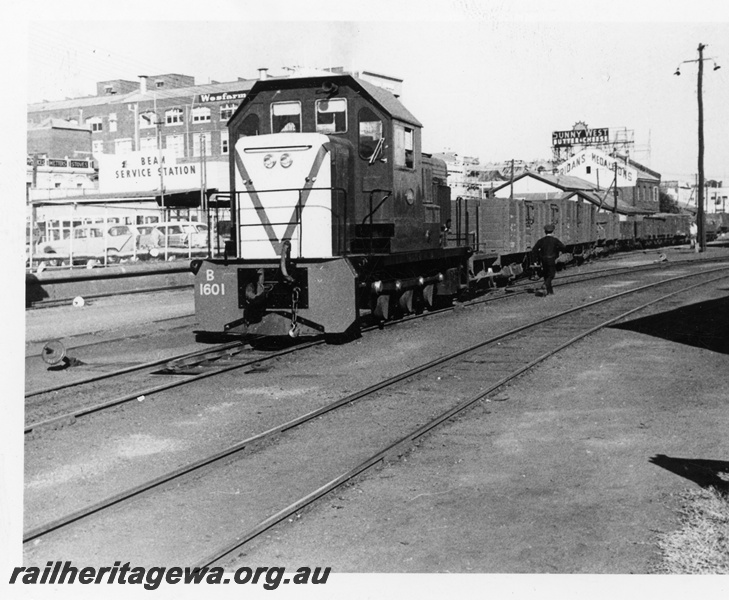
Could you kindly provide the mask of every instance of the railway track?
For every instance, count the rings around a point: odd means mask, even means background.
[[[27,434],[40,429],[73,423],[76,419],[165,391],[237,369],[254,366],[323,343],[321,339],[314,340],[272,352],[256,352],[241,342],[233,342],[206,349],[133,365],[71,382],[26,393],[26,424],[23,432]],[[565,274],[560,277],[559,286],[588,282],[595,279],[691,264],[717,262],[709,259],[695,260],[666,262],[634,267],[624,267]],[[526,281],[501,289],[501,294],[489,294],[464,303],[470,305],[499,301],[519,295],[533,292],[538,282]],[[450,311],[454,307],[447,307],[383,324],[389,326],[440,313]],[[99,388],[97,384],[103,380],[106,386]],[[59,397],[57,393],[65,390],[66,395]],[[94,344],[73,346],[78,348]],[[117,389],[124,389],[120,395]]]
[[[215,564],[230,558],[251,540],[282,521],[294,518],[302,509],[389,458],[402,453],[426,433],[486,397],[551,356],[591,334],[652,305],[698,286],[707,285],[729,277],[726,267],[673,277],[606,297],[533,322],[422,365],[274,427],[195,462],[48,523],[33,525],[25,534],[27,564],[40,564],[62,552],[64,556],[88,564],[110,564],[120,556],[139,564]],[[396,405],[398,418],[392,418]]]
[[[112,408],[125,403],[147,398],[148,396],[241,368],[252,367],[323,342],[319,341],[305,343],[274,352],[257,352],[242,342],[236,341],[202,350],[135,365],[98,375],[82,380],[26,394],[26,424],[24,430],[26,434],[40,429],[73,422],[78,418]],[[56,392],[73,388],[73,393],[59,399],[52,397]],[[111,392],[119,388],[120,384],[113,381],[124,377],[122,384],[124,391],[120,394]],[[102,391],[92,385],[101,381],[107,384]],[[100,395],[106,396],[102,401],[95,400]],[[69,410],[69,404],[77,405]]]
[[[75,335],[65,339],[65,346],[67,350],[72,351],[121,342],[133,340],[149,333],[148,329],[150,325],[155,326],[163,326],[165,331],[185,328],[189,331],[195,324],[195,314],[188,315],[178,316],[155,320],[146,325],[146,330],[125,333],[121,335],[97,338],[94,332]],[[33,342],[27,347],[25,357],[26,361],[43,358],[44,343]]]

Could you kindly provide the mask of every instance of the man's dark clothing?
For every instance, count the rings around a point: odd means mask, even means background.
[[[565,245],[557,238],[551,235],[546,235],[537,241],[532,251],[533,256],[539,259],[542,265],[544,282],[547,294],[553,294],[552,282],[556,274],[556,259],[561,251],[566,251]]]

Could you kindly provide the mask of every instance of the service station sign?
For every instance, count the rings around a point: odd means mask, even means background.
[[[192,163],[179,163],[173,151],[138,151],[112,155],[106,154],[98,156],[99,170],[99,192],[106,193],[146,192],[157,193],[164,187],[164,191],[172,191],[199,188],[201,183],[200,164]]]

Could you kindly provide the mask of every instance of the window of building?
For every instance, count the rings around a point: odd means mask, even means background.
[[[164,87],[164,84],[165,82],[161,80],[157,80],[155,83],[156,88],[160,88]]]
[[[271,108],[271,133],[288,132],[301,132],[301,103],[297,101],[293,102],[284,102],[272,103]]]
[[[181,158],[185,156],[185,148],[184,135],[180,134],[181,135],[169,135],[165,138],[167,150],[171,150],[175,157]]]
[[[211,132],[207,132],[203,133],[196,133],[192,135],[193,141],[193,156],[198,157],[204,153],[205,156],[209,156],[212,154],[211,149]]]
[[[105,94],[112,94],[113,92],[113,87],[111,86],[105,86],[104,90],[105,92]]]
[[[359,123],[359,154],[361,158],[369,160],[371,164],[382,155],[384,149],[383,126],[382,120],[369,108],[365,107],[359,111],[358,119]]]
[[[155,127],[157,119],[156,113],[152,111],[145,111],[139,115],[139,128],[143,129]]]
[[[165,125],[174,125],[183,123],[183,113],[182,109],[175,108],[165,111]]]
[[[586,166],[586,174],[591,174],[591,166]]]
[[[321,99],[316,101],[316,131],[322,133],[343,133],[347,131],[347,101],[343,98],[335,98],[333,99]]]
[[[193,123],[210,122],[211,118],[211,113],[210,108],[206,107],[194,107],[191,112],[191,119]]]
[[[220,153],[224,155],[229,154],[229,134],[227,130],[223,130],[225,131],[221,131],[220,138]]]
[[[227,120],[231,118],[237,107],[235,104],[229,104],[225,104],[220,106],[220,120]]]
[[[98,132],[103,130],[102,119],[99,117],[92,117],[86,120],[86,125],[90,128],[92,132]]]
[[[109,131],[112,132],[116,132],[117,130],[117,114],[115,113],[110,113],[108,117],[109,123]]]
[[[413,129],[399,125],[395,125],[395,166],[403,166],[407,168],[413,168],[414,164],[413,155]]]
[[[147,137],[140,137],[140,150],[157,150],[157,136],[149,136]]]
[[[114,140],[115,146],[115,154],[123,154],[131,152],[133,150],[132,143],[132,138],[122,138]]]
[[[92,141],[92,154],[95,155],[103,154],[104,150],[104,141],[102,140],[96,140]]]

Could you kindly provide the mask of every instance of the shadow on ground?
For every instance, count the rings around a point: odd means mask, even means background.
[[[659,454],[650,458],[650,462],[689,480],[704,488],[713,487],[718,491],[724,494],[729,494],[729,461],[681,458]]]
[[[632,331],[724,354],[729,354],[729,297],[694,304],[659,314],[633,320],[613,326],[613,328]]]

